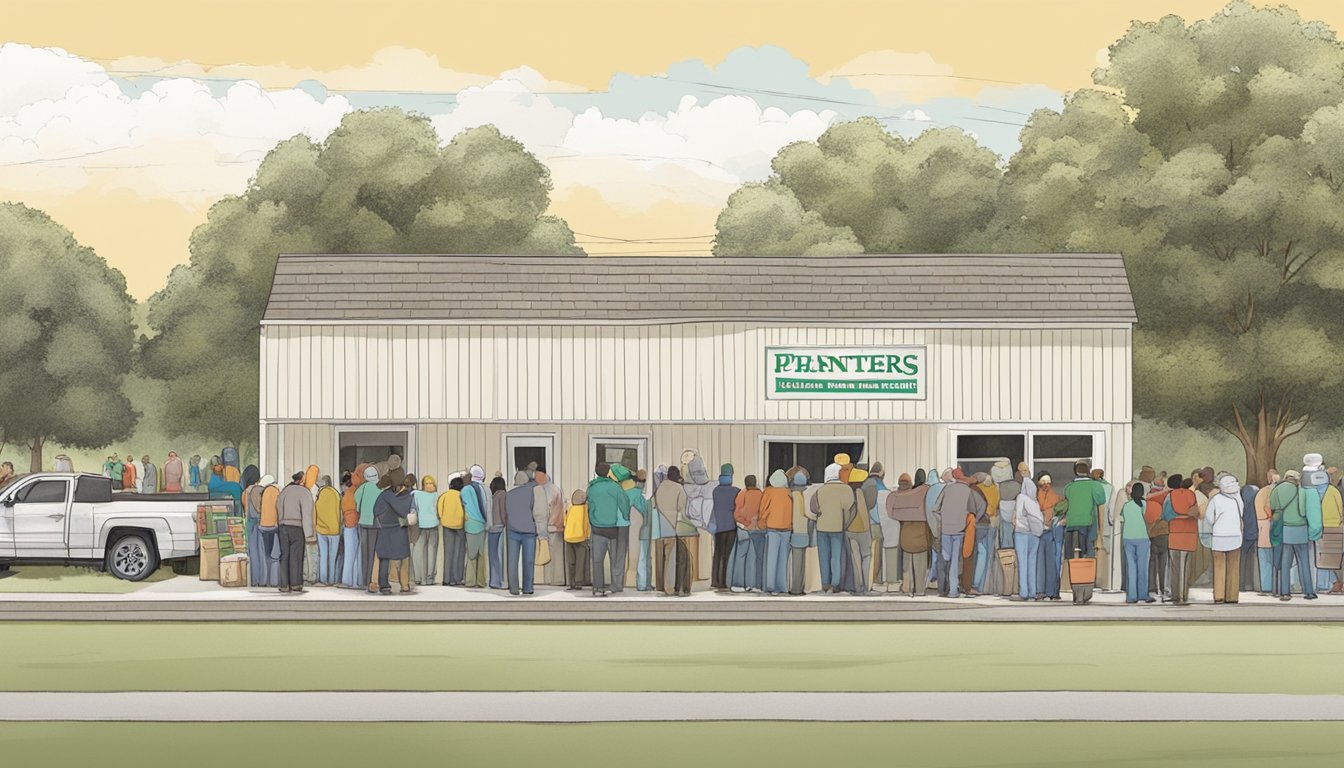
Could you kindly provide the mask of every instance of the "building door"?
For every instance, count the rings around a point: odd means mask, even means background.
[[[512,486],[513,475],[535,463],[537,469],[553,477],[559,473],[556,452],[556,438],[554,434],[504,434],[504,453],[503,464],[505,482]]]
[[[68,509],[69,481],[64,479],[49,479],[30,483],[17,489],[12,497],[13,505],[5,504],[5,515],[11,518],[14,552],[15,556],[64,558],[68,553],[65,537]]]

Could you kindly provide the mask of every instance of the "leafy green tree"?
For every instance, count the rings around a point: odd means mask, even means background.
[[[300,136],[281,143],[265,158],[245,193],[219,201],[191,237],[189,263],[172,271],[164,289],[151,297],[148,318],[154,336],[142,340],[142,363],[150,376],[172,382],[164,407],[168,422],[183,432],[220,438],[234,445],[250,443],[257,430],[259,326],[279,253],[481,253],[582,254],[567,224],[546,214],[551,186],[548,169],[516,142],[489,126],[468,130],[443,147],[427,119],[390,109],[351,113],[322,144]]]
[[[1004,248],[1123,252],[1140,317],[1135,339],[1134,383],[1137,412],[1168,423],[1222,427],[1243,445],[1249,480],[1261,483],[1284,441],[1311,425],[1334,428],[1344,416],[1336,405],[1344,395],[1344,371],[1332,349],[1344,335],[1338,306],[1344,298],[1344,206],[1343,93],[1344,49],[1328,29],[1285,8],[1257,9],[1238,1],[1207,20],[1188,25],[1174,16],[1135,26],[1110,48],[1110,64],[1094,73],[1095,80],[1113,92],[1084,91],[1069,98],[1062,113],[1037,112],[1022,134],[1022,148],[1009,165],[997,220],[985,231],[983,245]]]
[[[128,296],[124,277],[45,214],[13,202],[0,204],[0,328],[0,392],[5,392],[5,404],[0,409],[0,443],[25,444],[31,453],[30,472],[43,470],[43,446],[50,441],[77,448],[97,449],[129,435],[139,416],[121,388],[133,360],[133,300]]]
[[[983,228],[992,218],[1002,174],[997,156],[957,129],[929,130],[910,142],[885,130],[877,120],[866,118],[832,126],[814,143],[798,142],[782,149],[773,162],[774,175],[760,192],[734,194],[719,221],[715,252],[719,255],[774,255],[786,253],[853,253],[854,243],[867,253],[956,251],[962,248],[966,236]]]

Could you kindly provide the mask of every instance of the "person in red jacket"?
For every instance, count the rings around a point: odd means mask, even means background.
[[[746,488],[736,496],[734,507],[734,518],[737,528],[737,539],[733,550],[730,567],[731,592],[738,593],[761,590],[764,567],[764,550],[757,558],[752,534],[759,530],[759,511],[763,494],[757,485],[756,475],[748,475],[744,482]],[[761,560],[761,568],[756,567],[756,560]]]

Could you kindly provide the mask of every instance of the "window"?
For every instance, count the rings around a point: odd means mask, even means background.
[[[73,501],[77,503],[100,503],[109,502],[112,497],[111,478],[81,476],[77,481],[75,495]]]
[[[768,440],[766,444],[766,477],[757,479],[763,488],[767,478],[776,470],[787,470],[795,466],[801,466],[808,471],[810,483],[823,483],[825,467],[832,463],[837,454],[844,453],[849,455],[851,463],[858,464],[864,462],[865,444],[862,440],[824,442],[810,441],[784,441]]]
[[[339,433],[339,463],[341,472],[352,471],[360,464],[384,462],[390,455],[397,455],[405,461],[408,457],[406,450],[409,435],[404,431],[350,431]]]
[[[1022,434],[966,434],[956,436],[956,462],[968,476],[978,472],[987,472],[997,460],[1008,458],[1011,467],[1015,467],[1026,458],[1026,436]]]
[[[633,473],[642,468],[648,471],[647,460],[649,449],[649,440],[645,437],[590,437],[589,465],[586,469],[590,469],[600,462],[605,462],[614,466],[619,464],[627,468]]]
[[[513,474],[527,469],[530,465],[535,463],[537,469],[550,474],[552,466],[556,466],[555,457],[555,437],[550,435],[504,435],[504,465],[506,482],[512,483]]]
[[[16,497],[17,503],[64,503],[66,496],[66,482],[62,480],[45,480],[31,484],[19,490]]]
[[[1032,468],[1037,475],[1042,472],[1049,473],[1056,488],[1060,488],[1074,477],[1074,464],[1080,460],[1085,461],[1091,466],[1094,462],[1094,437],[1089,434],[1068,434],[1062,435],[1034,434],[1032,438],[1033,457],[1034,461]]]

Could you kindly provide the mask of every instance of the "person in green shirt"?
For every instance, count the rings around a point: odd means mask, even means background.
[[[1301,484],[1301,473],[1295,470],[1285,472],[1284,481],[1276,485],[1270,496],[1271,520],[1271,541],[1280,548],[1280,601],[1291,601],[1292,569],[1295,558],[1305,599],[1312,600],[1317,598],[1312,570],[1310,566],[1310,542],[1309,517],[1311,510],[1311,502],[1316,501],[1319,508],[1319,493],[1313,488],[1304,488]]]
[[[1095,556],[1095,547],[1098,537],[1098,508],[1107,502],[1107,491],[1103,484],[1089,475],[1090,469],[1088,463],[1079,461],[1074,465],[1075,477],[1064,489],[1065,511],[1065,558],[1070,559],[1076,556],[1090,558]]]

